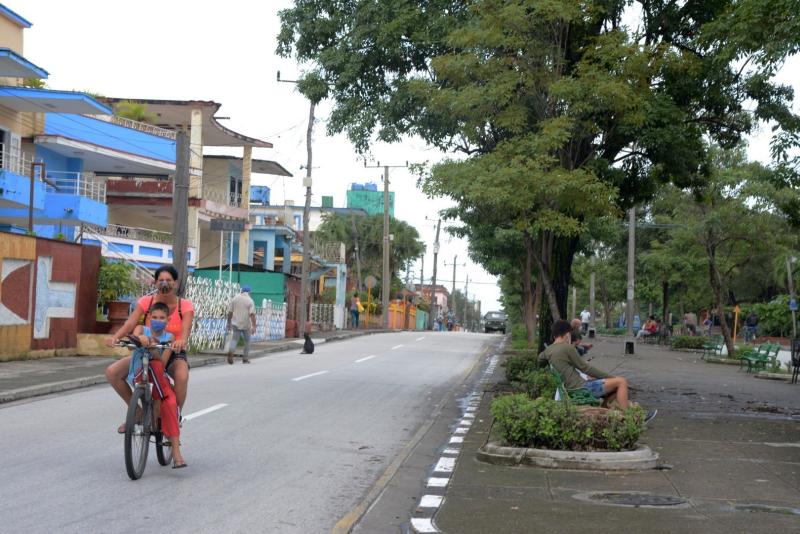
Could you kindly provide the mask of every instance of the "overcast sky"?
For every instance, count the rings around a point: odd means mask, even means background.
[[[237,132],[273,143],[274,149],[254,149],[254,157],[276,160],[294,174],[294,178],[255,177],[254,184],[271,186],[273,204],[288,199],[302,205],[304,198],[300,166],[306,164],[305,137],[309,104],[290,84],[276,83],[276,72],[280,70],[283,78],[292,78],[299,72],[296,63],[275,56],[276,38],[279,28],[278,10],[293,5],[290,0],[253,1],[249,0],[140,0],[134,3],[110,2],[106,0],[6,0],[4,4],[34,24],[25,31],[25,57],[50,72],[49,88],[83,90],[107,96],[131,98],[212,100],[222,104],[219,115],[231,118],[223,122]],[[345,206],[345,193],[351,182],[380,181],[382,170],[366,168],[344,136],[326,137],[324,122],[331,108],[323,103],[318,109],[314,138],[313,205],[320,205],[322,195],[332,195],[336,206]],[[403,169],[393,169],[390,174],[391,189],[396,193],[395,216],[415,226],[426,243],[425,279],[428,284],[432,273],[435,221],[438,211],[450,204],[444,199],[427,199],[416,187],[414,176]],[[483,312],[498,308],[499,291],[492,276],[467,258],[467,243],[442,232],[437,279],[451,288],[453,257],[458,254],[457,287],[463,288],[466,275],[470,276],[469,294],[481,300]],[[397,145],[375,145],[373,156],[384,165],[436,161],[443,156],[417,139]],[[754,137],[750,153],[751,158],[768,161],[768,138],[764,135]],[[800,62],[794,61],[783,70],[781,79],[799,88],[798,77]],[[418,280],[420,269],[419,261],[414,272]],[[208,153],[227,153],[218,149]]]

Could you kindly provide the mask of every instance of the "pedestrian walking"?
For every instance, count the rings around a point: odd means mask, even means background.
[[[255,333],[256,325],[255,305],[250,295],[252,288],[248,285],[242,285],[240,294],[233,298],[228,306],[227,327],[230,333],[230,338],[227,357],[228,364],[233,364],[233,356],[238,344],[240,338],[244,338],[243,359],[243,363],[250,363],[249,355],[251,335]]]
[[[758,319],[757,315],[754,311],[750,311],[750,312],[745,320],[745,327],[744,331],[745,337],[745,342],[751,342],[755,343],[755,341],[757,334]]]
[[[580,318],[582,334],[585,335],[588,333],[589,324],[591,317],[591,313],[585,307],[580,314]]]

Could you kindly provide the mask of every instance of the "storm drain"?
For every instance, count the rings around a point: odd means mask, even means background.
[[[669,495],[661,495],[639,492],[591,492],[574,495],[576,499],[597,504],[627,507],[646,508],[685,508],[689,506],[689,501],[680,497]]]

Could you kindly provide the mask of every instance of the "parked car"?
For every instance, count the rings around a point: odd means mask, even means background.
[[[501,331],[504,335],[506,332],[507,316],[503,312],[491,311],[484,315],[484,329],[486,333],[497,331]]]

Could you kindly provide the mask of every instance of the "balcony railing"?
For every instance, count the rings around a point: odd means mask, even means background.
[[[91,231],[96,234],[100,235],[130,239],[158,243],[170,244],[174,241],[172,233],[150,229],[114,224],[108,224],[106,228],[91,226]],[[189,247],[195,247],[190,238]]]
[[[7,170],[21,176],[29,176],[32,162],[36,161],[30,156],[18,150],[20,149],[12,150],[6,143],[0,143],[0,168]]]
[[[82,173],[74,172],[52,171],[46,171],[47,176],[46,191],[50,193],[81,196],[105,204],[106,202],[106,185],[104,180],[98,178],[92,173],[88,172]]]
[[[176,139],[176,131],[165,129],[157,126],[114,115],[93,115],[89,117],[120,126],[150,134],[174,140]]]
[[[233,207],[242,207],[242,195],[239,194],[221,191],[208,188],[204,188],[202,194],[202,198],[208,200],[221,204]]]

